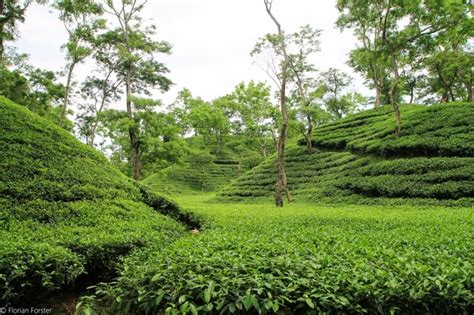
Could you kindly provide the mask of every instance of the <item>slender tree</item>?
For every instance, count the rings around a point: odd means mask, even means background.
[[[84,103],[79,106],[81,112],[78,116],[79,122],[79,128],[80,134],[85,140],[88,145],[94,147],[98,128],[101,121],[101,115],[111,101],[115,101],[119,99],[119,87],[122,81],[113,76],[113,70],[110,69],[100,77],[94,76],[87,77],[81,86],[81,93]]]
[[[102,29],[105,25],[105,21],[102,17],[103,11],[100,4],[93,0],[58,0],[54,3],[54,7],[60,12],[60,19],[63,23],[69,37],[67,43],[62,47],[65,49],[67,62],[66,69],[66,81],[63,104],[60,119],[60,125],[63,122],[68,112],[68,107],[70,100],[71,90],[73,82],[73,75],[75,68],[93,53],[92,44],[98,30]]]
[[[384,85],[389,72],[390,66],[387,54],[382,50],[382,36],[386,31],[388,24],[384,22],[384,17],[386,13],[385,6],[385,0],[381,1],[353,0],[338,0],[337,5],[340,15],[336,23],[341,29],[352,28],[356,37],[359,41],[361,46],[351,51],[349,63],[355,71],[359,72],[370,83],[369,85],[375,89],[375,100],[374,107],[376,108],[382,105]]]
[[[319,38],[321,31],[313,28],[309,25],[305,25],[289,37],[290,42],[295,48],[295,53],[289,54],[290,66],[290,73],[295,84],[300,105],[301,111],[305,114],[307,131],[303,134],[306,140],[307,149],[308,153],[312,153],[313,118],[316,112],[312,106],[314,97],[317,96],[317,88],[315,85],[316,81],[312,78],[315,76],[316,68],[309,60],[314,53],[320,50],[318,37]]]
[[[80,122],[79,130],[81,135],[85,138],[87,144],[94,146],[98,127],[101,121],[101,113],[107,108],[110,103],[119,99],[120,94],[120,89],[123,84],[123,78],[116,73],[120,65],[120,59],[116,52],[117,43],[115,41],[117,38],[114,32],[107,32],[99,35],[94,41],[93,46],[93,57],[97,66],[96,75],[87,77],[81,88],[81,93],[84,103],[80,106],[82,110],[79,116]]]
[[[19,22],[24,22],[25,16],[26,11],[31,4],[35,2],[38,3],[43,4],[47,2],[47,0],[0,0],[0,65],[4,65],[4,58],[6,43],[8,41],[12,41],[16,39],[18,35],[17,32],[17,27]]]
[[[277,157],[278,170],[275,188],[275,203],[277,207],[283,207],[283,193],[291,203],[292,198],[289,190],[285,168],[285,151],[287,136],[287,132],[289,121],[289,117],[287,105],[287,87],[290,76],[290,57],[287,50],[287,40],[281,25],[272,12],[273,0],[264,0],[265,10],[275,25],[277,30],[277,34],[268,34],[257,43],[251,55],[263,54],[267,50],[273,51],[274,56],[273,60],[268,60],[267,72],[276,84],[279,91],[279,103],[281,118],[281,123],[279,127],[279,136],[277,142]]]
[[[156,27],[154,25],[150,26],[145,25],[140,16],[141,11],[145,8],[146,1],[130,0],[121,0],[119,1],[107,0],[105,10],[114,17],[117,23],[117,28],[109,34],[116,44],[116,52],[120,59],[117,74],[123,79],[125,88],[125,102],[129,126],[128,130],[131,150],[130,162],[132,169],[133,178],[136,180],[140,179],[141,168],[140,151],[141,144],[139,136],[139,131],[140,125],[133,118],[134,107],[133,98],[134,94],[149,94],[149,87],[158,87],[163,91],[168,90],[172,83],[163,75],[169,71],[164,64],[157,61],[155,58],[155,53],[170,53],[171,49],[171,45],[167,42],[163,41],[155,41],[151,37],[155,32]]]

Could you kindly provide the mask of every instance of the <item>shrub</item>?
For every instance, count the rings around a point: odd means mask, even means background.
[[[411,207],[395,208],[389,211],[381,207],[328,207],[301,205],[291,205],[278,210],[271,205],[225,205],[193,204],[197,212],[206,218],[206,233],[181,239],[171,248],[137,253],[126,259],[125,266],[116,283],[100,285],[95,299],[108,306],[113,313],[248,313],[285,314],[316,313],[337,314],[341,313],[400,314],[434,313],[439,314],[468,313],[474,308],[472,248],[466,239],[472,239],[472,211],[468,209],[419,209]]]
[[[153,199],[122,174],[94,149],[79,142],[70,134],[27,110],[0,96],[0,296],[0,303],[31,303],[45,295],[79,286],[89,285],[91,281],[106,280],[114,276],[123,256],[146,246],[164,247],[184,234],[184,227],[147,206],[144,201],[163,212],[172,212],[174,204],[155,194]]]

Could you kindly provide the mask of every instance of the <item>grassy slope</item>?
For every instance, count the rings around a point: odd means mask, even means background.
[[[316,130],[314,137],[316,149],[313,154],[306,154],[302,140],[299,145],[289,148],[287,154],[287,172],[290,189],[298,200],[317,202],[388,203],[428,203],[450,205],[474,205],[474,104],[459,104],[427,106],[402,106],[402,132],[399,138],[394,135],[394,117],[389,107],[373,110],[350,116]],[[218,199],[222,201],[251,201],[270,198],[274,190],[275,172],[275,158],[267,160],[257,167],[245,174],[220,192]]]
[[[186,207],[190,207],[204,218],[206,223],[201,234],[180,239],[174,246],[163,250],[143,252],[126,259],[124,271],[115,285],[102,287],[97,296],[116,313],[128,306],[138,313],[149,311],[158,313],[195,310],[199,313],[257,313],[304,314],[308,312],[331,314],[362,313],[397,314],[468,314],[474,310],[473,277],[474,244],[472,235],[474,212],[469,208],[449,209],[437,207],[421,208],[405,205],[389,209],[379,206],[319,206],[308,204],[292,204],[278,210],[272,204],[209,204],[200,196],[182,196],[177,200]]]
[[[59,289],[63,290],[85,282],[103,279],[113,274],[119,258],[134,249],[151,244],[162,247],[178,238],[185,231],[182,226],[145,205],[140,191],[133,183],[108,163],[104,157],[93,149],[82,144],[69,134],[19,106],[0,96],[0,302],[33,303],[33,299],[40,299]]]

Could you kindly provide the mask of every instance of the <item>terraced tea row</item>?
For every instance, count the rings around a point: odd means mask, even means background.
[[[399,136],[394,134],[395,124],[393,114],[390,107],[386,106],[380,109],[366,111],[359,114],[349,116],[317,129],[314,134],[314,142],[317,147],[331,149],[347,149],[355,153],[370,153],[385,156],[396,156],[400,157],[419,156],[474,156],[474,104],[466,103],[452,103],[430,106],[406,105],[401,107],[402,123],[402,130]],[[300,143],[305,144],[301,139]]]
[[[315,151],[311,154],[307,153],[301,141],[299,146],[289,147],[287,151],[286,168],[289,188],[296,200],[304,202],[349,203],[402,203],[450,205],[460,205],[469,206],[474,204],[474,104],[461,104],[437,105],[431,107],[421,106],[404,106],[402,111],[404,120],[403,131],[398,138],[393,134],[394,124],[391,109],[386,107],[353,115],[317,129],[315,133]],[[228,201],[252,202],[258,200],[269,200],[273,195],[276,178],[276,162],[274,156],[225,187],[218,195],[218,201]]]
[[[163,170],[146,178],[143,183],[154,190],[171,195],[182,193],[200,193],[218,190],[240,175],[239,166],[237,162],[228,160],[225,164],[219,161],[207,161],[207,163],[196,163],[191,160],[188,165],[178,166],[180,165],[173,166]]]
[[[184,226],[158,213],[145,203],[155,206],[156,210],[176,212],[172,204],[156,196],[143,197],[143,191],[108,163],[106,158],[88,146],[82,144],[71,135],[25,109],[1,97],[0,98],[0,305],[37,306],[49,297],[73,288],[84,287],[94,282],[111,279],[115,273],[121,257],[139,248],[151,245],[163,248],[185,233]]]

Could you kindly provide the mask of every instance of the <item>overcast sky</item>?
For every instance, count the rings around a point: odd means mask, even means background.
[[[262,0],[149,0],[143,15],[157,26],[157,39],[169,41],[173,46],[172,54],[158,56],[171,70],[170,77],[176,85],[164,95],[157,95],[167,103],[174,100],[178,91],[184,87],[189,88],[194,95],[209,100],[230,93],[239,82],[253,80],[270,82],[264,72],[254,64],[249,54],[258,38],[266,33],[275,32],[275,26],[267,15]],[[280,21],[286,32],[296,31],[301,25],[309,24],[323,31],[321,37],[321,50],[315,57],[314,62],[321,71],[333,67],[352,72],[346,64],[348,52],[355,47],[356,43],[351,31],[340,32],[334,24],[338,14],[334,0],[274,0],[274,13]],[[59,48],[67,39],[63,26],[57,19],[57,14],[44,7],[34,5],[29,8],[26,23],[20,26],[20,38],[15,44],[19,51],[28,53],[32,64],[38,67],[60,71],[64,65],[64,55]],[[362,85],[362,81],[356,75],[350,74],[356,78],[354,82],[357,89],[366,94],[370,93]],[[76,78],[80,79],[90,72],[90,66],[84,65],[77,72]]]

